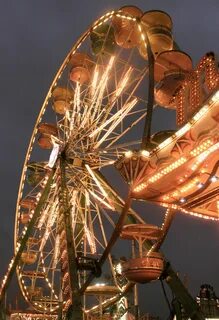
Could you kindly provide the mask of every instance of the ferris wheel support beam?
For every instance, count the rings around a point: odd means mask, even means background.
[[[166,262],[166,266],[163,275],[163,277],[175,295],[176,300],[180,302],[182,305],[185,311],[187,316],[193,320],[205,320],[205,315],[201,312],[197,303],[192,297],[179,278],[176,273],[172,268],[169,262]]]
[[[108,193],[110,198],[112,197],[114,199],[115,203],[116,212],[121,213],[123,206],[124,208],[125,202],[120,196],[119,196],[117,191],[112,187],[99,170],[95,170],[95,174],[104,186],[106,189]],[[131,221],[128,223],[145,223],[145,221],[130,207],[127,215],[127,219]],[[131,220],[134,219],[133,221]]]
[[[146,148],[148,143],[150,143],[151,131],[152,117],[153,113],[154,99],[154,56],[151,47],[149,39],[147,33],[145,35],[145,39],[147,46],[147,52],[149,69],[149,73],[148,90],[147,112],[145,120],[143,135],[142,142],[142,148],[144,149]]]
[[[79,289],[79,283],[78,270],[77,266],[75,245],[71,225],[72,227],[71,216],[71,208],[68,197],[68,192],[66,184],[65,171],[66,162],[65,161],[64,156],[61,156],[60,159],[61,182],[60,189],[60,205],[61,213],[63,214],[63,218],[64,226],[66,237],[68,261],[68,265],[70,284],[72,296],[72,303],[67,312],[67,320],[83,320],[82,299]]]
[[[15,272],[21,257],[23,251],[26,245],[27,241],[36,222],[40,215],[41,210],[46,200],[52,184],[55,171],[53,169],[50,173],[49,177],[43,191],[38,203],[37,204],[33,215],[31,219],[28,224],[26,231],[23,235],[20,241],[18,249],[15,255],[12,259],[7,273],[5,277],[5,281],[3,280],[2,286],[0,290],[0,307],[3,303],[6,291],[8,288],[10,284],[12,278]]]
[[[176,210],[168,208],[166,212],[164,221],[161,228],[163,233],[162,237],[152,246],[150,250],[151,252],[155,251],[159,251],[160,248],[165,239],[173,221],[174,215],[175,217]]]

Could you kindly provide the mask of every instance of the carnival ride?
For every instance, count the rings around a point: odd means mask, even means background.
[[[149,11],[144,13],[136,6],[126,6],[117,11],[111,11],[96,21],[78,40],[64,61],[50,88],[35,124],[23,167],[17,202],[14,243],[15,251],[0,289],[1,303],[12,276],[16,268],[20,288],[25,299],[36,311],[48,314],[64,313],[70,319],[97,319],[121,317],[128,304],[126,294],[138,283],[145,283],[163,277],[171,287],[176,297],[191,318],[204,319],[198,307],[159,250],[170,226],[176,210],[202,218],[217,221],[219,217],[219,207],[218,190],[219,186],[218,169],[219,76],[214,54],[209,52],[194,69],[191,58],[178,49],[172,35],[172,21],[167,13],[160,11]],[[146,200],[167,208],[161,227],[145,223],[144,215],[131,209],[132,199]],[[176,110],[177,131],[163,131],[151,135],[152,110],[157,106]],[[138,248],[134,248],[131,259],[120,262],[112,256],[114,244],[121,238],[138,243]],[[115,167],[130,187],[125,201],[113,186],[113,171]],[[109,275],[109,283],[105,286],[93,282],[95,277],[100,277],[102,270]],[[110,314],[104,314],[104,309],[117,305]],[[105,175],[106,170],[110,171],[110,178]]]

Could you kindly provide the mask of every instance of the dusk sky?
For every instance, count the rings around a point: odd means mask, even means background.
[[[130,3],[123,0],[111,0],[107,1],[99,0],[40,0],[36,1],[30,0],[1,0],[0,23],[0,79],[1,109],[0,142],[1,146],[0,161],[1,185],[0,202],[1,206],[0,219],[0,275],[2,276],[6,269],[13,252],[13,239],[16,199],[22,167],[26,151],[35,121],[50,85],[60,65],[71,48],[80,35],[86,30],[93,21],[109,10],[115,9],[127,4],[139,6],[143,11],[155,9],[164,10],[172,17],[174,37],[180,48],[191,56],[195,65],[206,52],[213,51],[219,55],[219,0],[186,0],[182,1],[164,0],[155,0],[151,1],[135,0]],[[174,267],[182,276],[186,274],[189,280],[188,285],[191,294],[195,296],[199,292],[200,284],[207,283],[213,285],[217,295],[219,296],[219,223],[206,221],[181,214],[177,214],[162,250]],[[169,316],[159,282],[141,286],[141,297],[140,302],[143,307],[143,311],[158,315],[164,320]],[[162,118],[157,118],[156,127],[163,127]],[[155,209],[153,215],[162,216],[161,210]],[[165,119],[166,123],[173,127],[172,120]]]

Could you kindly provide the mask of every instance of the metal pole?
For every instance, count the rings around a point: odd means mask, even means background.
[[[166,281],[175,295],[175,297],[182,305],[188,317],[192,319],[193,320],[204,320],[205,318],[196,302],[189,293],[177,275],[172,268],[169,262],[166,262],[166,266],[164,271],[163,273],[163,277]]]
[[[68,267],[70,283],[72,299],[72,303],[67,312],[67,319],[72,320],[83,320],[82,301],[82,297],[79,290],[79,281],[77,265],[76,257],[76,253],[73,235],[72,229],[71,216],[71,207],[69,203],[67,186],[66,185],[66,178],[65,169],[66,163],[63,155],[60,159],[61,180],[60,197],[60,203],[61,213],[63,216],[64,225],[66,237],[67,246],[68,262]]]
[[[138,297],[138,291],[137,284],[135,284],[134,287],[134,310],[135,320],[138,320],[139,318],[139,312]],[[135,258],[136,257],[135,250],[135,243],[133,239],[132,242],[132,258]]]
[[[63,303],[62,294],[60,293],[62,293],[60,290],[59,301],[59,306],[57,319],[60,320],[62,320],[63,316]]]
[[[149,70],[148,89],[148,95],[147,112],[145,120],[144,131],[143,130],[142,146],[141,144],[142,149],[145,149],[150,142],[151,132],[152,117],[153,113],[154,99],[154,58],[149,39],[147,35],[148,34],[145,34],[145,38],[147,46],[147,51]]]

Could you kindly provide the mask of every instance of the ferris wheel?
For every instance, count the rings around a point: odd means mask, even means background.
[[[35,125],[27,153],[22,174],[18,198],[15,228],[15,248],[33,215],[39,211],[21,256],[21,262],[17,269],[20,287],[25,298],[36,310],[51,313],[60,308],[60,298],[63,302],[63,310],[67,310],[71,303],[73,296],[70,277],[73,277],[75,288],[79,290],[86,282],[89,272],[97,276],[100,271],[99,261],[106,255],[104,270],[111,276],[109,289],[90,286],[85,290],[84,311],[95,309],[95,301],[92,296],[98,296],[102,294],[106,297],[118,294],[121,290],[117,280],[111,252],[105,253],[109,238],[115,228],[119,215],[125,208],[129,212],[129,201],[126,204],[112,186],[113,176],[113,165],[117,159],[140,146],[144,120],[146,115],[147,95],[145,94],[148,74],[148,64],[146,58],[146,43],[142,40],[144,33],[136,18],[144,13],[136,7],[125,7],[122,11],[109,13],[99,19],[84,33],[71,50],[57,74],[50,88]],[[71,275],[69,259],[77,258],[79,271]],[[130,215],[136,223],[144,223],[143,218],[130,211]],[[172,37],[170,36],[168,47],[161,50],[168,49],[172,46]],[[72,240],[75,253],[69,248]],[[107,170],[111,174],[105,177]]]
[[[132,281],[143,283],[159,278],[163,270],[164,258],[158,251],[168,231],[176,205],[168,207],[162,226],[148,225],[144,220],[144,216],[137,213],[131,208],[132,197],[131,192],[132,183],[138,176],[142,177],[146,168],[149,176],[157,170],[147,162],[151,150],[174,134],[169,131],[155,135],[151,141],[150,129],[152,112],[154,107],[154,79],[158,84],[155,91],[157,103],[174,109],[173,96],[192,69],[191,57],[180,51],[176,50],[172,35],[172,22],[170,17],[162,11],[149,11],[145,13],[133,6],[126,6],[117,11],[110,12],[100,18],[81,36],[67,56],[53,81],[37,119],[28,148],[22,173],[17,202],[14,243],[15,247],[15,255],[19,253],[19,258],[12,258],[11,266],[18,260],[17,275],[22,293],[27,302],[38,311],[50,314],[57,313],[60,309],[66,312],[73,306],[88,317],[98,316],[102,319],[103,309],[123,299],[124,309],[128,306],[123,297],[133,285]],[[135,241],[139,244],[137,256],[134,248],[130,262],[123,262],[123,273],[111,249],[120,238]],[[114,186],[116,170],[118,169],[125,181],[119,193]],[[138,182],[133,192],[141,192],[147,184]],[[167,173],[163,171],[150,178],[152,183]],[[101,273],[107,274],[107,283],[103,286]],[[181,162],[177,162],[170,169],[178,168]],[[128,195],[123,199],[124,189]],[[100,277],[100,281],[93,280]],[[130,184],[130,189],[125,182]]]

